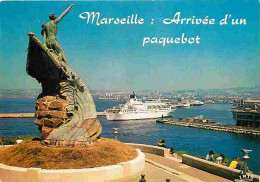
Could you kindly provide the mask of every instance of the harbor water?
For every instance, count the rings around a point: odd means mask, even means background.
[[[154,145],[161,139],[165,139],[167,147],[174,146],[175,150],[182,150],[187,152],[192,155],[200,155],[205,156],[211,149],[218,153],[223,153],[229,158],[234,158],[243,154],[239,151],[244,148],[254,150],[250,153],[249,168],[256,174],[260,174],[260,138],[258,137],[248,136],[217,131],[197,129],[178,126],[168,125],[157,123],[153,120],[116,121],[107,121],[105,117],[98,117],[103,127],[102,137],[113,137],[112,128],[118,128],[119,134],[118,139],[124,142],[147,144]],[[179,108],[173,113],[175,118],[193,117],[196,116],[203,115],[205,119],[212,119],[223,124],[236,124],[232,117],[231,109],[232,105],[228,104],[207,104],[201,107]],[[35,135],[39,136],[38,126],[33,123],[34,118],[0,118],[0,134],[8,137],[22,135]],[[33,112],[35,111],[34,107],[35,99],[0,99],[0,113],[25,112]],[[123,102],[96,101],[97,111],[101,111]]]

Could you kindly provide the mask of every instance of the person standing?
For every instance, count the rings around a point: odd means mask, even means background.
[[[214,155],[214,151],[211,150],[206,156],[206,160],[207,160],[211,162],[215,162]]]
[[[221,155],[216,158],[216,162],[217,164],[226,165],[225,161],[224,163],[225,157],[225,155],[223,154],[219,154]]]
[[[21,136],[18,136],[16,142],[16,144],[18,144],[24,141],[22,140]]]

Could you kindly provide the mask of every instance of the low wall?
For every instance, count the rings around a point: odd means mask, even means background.
[[[7,148],[12,146],[14,145],[3,145],[5,146],[1,145],[0,146],[0,150],[6,149]]]
[[[127,143],[127,145],[131,146],[137,149],[140,149],[142,152],[147,153],[158,155],[164,157],[171,157],[171,154],[169,153],[169,149],[155,146],[142,144],[131,143]]]
[[[120,163],[116,165],[95,168],[75,169],[48,170],[47,169],[35,168],[26,168],[16,167],[0,164],[0,181],[3,182],[62,182],[103,182],[115,179],[118,179],[126,177],[131,176],[140,172],[144,169],[145,165],[145,155],[141,151],[137,149],[138,155],[136,159],[129,161]]]
[[[225,166],[218,164],[202,159],[192,156],[185,154],[183,154],[182,157],[182,163],[211,173],[217,175],[231,180],[238,179],[239,176],[241,172],[240,170],[235,169]],[[256,175],[252,175],[254,176],[254,182],[259,182],[260,180],[260,176]]]

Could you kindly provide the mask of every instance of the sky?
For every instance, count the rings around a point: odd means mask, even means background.
[[[40,2],[28,1],[0,2],[0,88],[12,89],[41,88],[38,82],[26,74],[26,64],[28,41],[27,32],[33,32],[42,42],[41,29],[41,24],[48,21],[49,13],[55,13],[58,17],[72,2],[74,6],[68,14],[58,25],[57,39],[64,51],[69,65],[75,72],[79,74],[90,89],[119,90],[129,91],[134,90],[148,90],[167,91],[187,89],[201,89],[247,87],[259,86],[260,74],[260,45],[259,34],[260,14],[258,0],[244,1],[240,0],[236,1],[229,0],[215,1],[200,0],[194,1],[189,0],[183,1],[130,1],[77,2],[62,1],[48,2],[44,1]],[[103,25],[87,24],[86,20],[78,17],[83,12],[100,12],[102,18],[123,18],[135,13],[145,21],[143,25]],[[172,44],[163,46],[156,44],[146,44],[143,48],[142,43],[144,37],[180,37],[183,32],[188,37],[200,36],[200,44]],[[216,20],[216,25],[209,25],[163,24],[163,19],[172,18],[176,12],[181,12],[181,17],[189,18],[193,16],[200,18],[210,17]],[[217,23],[227,14],[231,14],[233,18],[246,19],[246,25],[229,25],[221,26]],[[150,20],[154,19],[153,25]]]

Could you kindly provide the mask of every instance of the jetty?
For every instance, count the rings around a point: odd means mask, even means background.
[[[31,118],[35,117],[35,113],[0,113],[0,118]],[[105,112],[97,112],[97,116],[105,116]]]
[[[158,123],[161,123],[166,124],[178,126],[189,127],[201,129],[212,130],[216,131],[227,132],[231,133],[247,135],[256,136],[260,136],[260,131],[256,129],[252,128],[247,128],[234,125],[224,125],[217,123],[196,123],[179,121],[175,120],[163,119],[159,119],[155,121]]]

